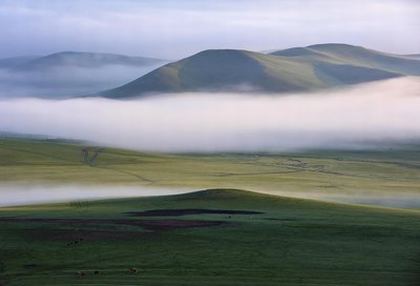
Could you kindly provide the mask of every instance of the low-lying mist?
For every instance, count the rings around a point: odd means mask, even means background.
[[[365,148],[382,147],[388,144],[417,141],[420,137],[420,79],[416,77],[407,77],[355,86],[345,89],[324,92],[281,95],[268,95],[264,94],[242,95],[231,93],[189,93],[152,96],[141,99],[124,101],[99,98],[85,98],[62,100],[55,100],[28,98],[0,100],[0,131],[43,134],[53,137],[71,138],[92,141],[101,144],[143,150],[180,152],[255,151],[293,151],[312,148]]]
[[[0,98],[25,97],[58,98],[65,98],[77,96],[82,96],[118,86],[133,80],[147,73],[160,66],[162,64],[154,64],[152,65],[146,65],[142,67],[137,66],[121,65],[109,65],[94,67],[77,67],[73,66],[53,67],[47,69],[41,70],[36,69],[32,70],[24,70],[0,69]]]
[[[25,205],[47,203],[86,200],[108,199],[113,198],[136,197],[153,196],[172,195],[184,193],[192,191],[184,188],[166,188],[134,186],[93,186],[71,185],[36,185],[0,184],[0,207],[21,205]]]
[[[182,188],[135,186],[110,186],[102,185],[98,186],[80,185],[62,185],[46,184],[42,185],[14,184],[0,184],[0,208],[4,207],[50,203],[69,202],[82,202],[90,200],[121,198],[145,197],[183,194],[198,191],[201,189]],[[368,194],[359,192],[342,194],[338,191],[324,192],[290,192],[282,190],[261,192],[273,195],[339,203],[376,206],[396,208],[420,209],[420,194],[416,193],[393,194],[391,193],[374,193]]]

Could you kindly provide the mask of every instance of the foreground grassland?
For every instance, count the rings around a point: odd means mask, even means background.
[[[196,189],[221,187],[226,188],[237,188],[257,191],[312,192],[331,192],[344,194],[357,192],[366,193],[407,193],[411,192],[420,193],[420,146],[398,150],[348,152],[340,151],[326,151],[292,154],[259,154],[253,155],[245,154],[183,155],[153,154],[107,148],[99,155],[95,167],[80,162],[80,153],[84,145],[42,140],[0,139],[0,183],[26,182],[30,183],[111,184],[150,186],[190,187]]]
[[[61,204],[0,208],[0,285],[227,285],[420,285],[420,211],[353,206],[266,195],[232,189],[278,192],[302,192],[396,194],[420,193],[420,148],[415,146],[397,150],[359,152],[325,151],[290,154],[216,154],[212,155],[162,154],[143,153],[109,148],[100,153],[94,166],[80,162],[82,144],[42,140],[0,139],[0,183],[5,184],[73,184],[103,186],[123,185],[160,187],[219,188],[194,193],[172,196],[94,201],[75,201]]]
[[[219,189],[174,196],[82,202],[28,207],[0,208],[0,283],[6,285],[357,285],[420,285],[420,213],[415,211],[392,210],[350,206],[271,196],[235,190],[223,190]]]

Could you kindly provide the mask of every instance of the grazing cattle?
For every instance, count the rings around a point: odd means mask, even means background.
[[[65,245],[70,246],[75,245],[82,242],[84,239],[82,238],[77,239],[79,240],[75,240],[68,243]]]
[[[77,273],[79,277],[83,277],[86,276],[86,273],[82,271],[78,271]]]
[[[133,267],[131,267],[130,269],[129,267],[129,272],[132,273],[137,273],[137,269]]]

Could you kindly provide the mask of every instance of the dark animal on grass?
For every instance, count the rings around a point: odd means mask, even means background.
[[[83,241],[84,239],[83,238],[79,238],[78,240],[73,241],[66,244],[68,246],[77,245],[78,243]]]
[[[71,201],[73,202],[69,202],[69,206],[75,208],[86,208],[90,206],[90,202],[88,201]]]
[[[77,273],[79,277],[83,277],[86,276],[86,273],[82,271],[78,271]]]
[[[137,273],[137,269],[133,267],[129,268],[129,273]]]

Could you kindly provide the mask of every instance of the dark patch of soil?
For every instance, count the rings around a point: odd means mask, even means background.
[[[30,263],[28,264],[24,264],[23,267],[27,269],[34,268],[38,266],[38,265],[34,263]]]
[[[227,223],[222,221],[198,220],[177,220],[173,219],[159,220],[149,220],[127,219],[80,219],[48,218],[36,218],[14,217],[4,217],[0,218],[0,222],[11,222],[34,223],[45,223],[70,225],[81,226],[91,226],[107,224],[119,224],[124,225],[137,226],[147,230],[156,231],[184,228],[209,227],[216,226]]]
[[[145,232],[139,231],[108,230],[104,230],[64,229],[28,229],[25,234],[32,239],[46,240],[55,241],[63,241],[65,242],[64,246],[71,248],[77,247],[82,245],[86,242],[90,241],[113,240],[124,240],[137,239],[142,238],[145,234]]]
[[[156,209],[152,210],[142,211],[136,212],[134,211],[125,213],[132,216],[148,217],[163,216],[183,216],[187,215],[208,214],[213,214],[236,215],[244,215],[263,214],[263,212],[252,211],[242,210],[235,210],[213,209]]]
[[[292,218],[264,218],[264,220],[277,221],[296,221],[296,219]]]

